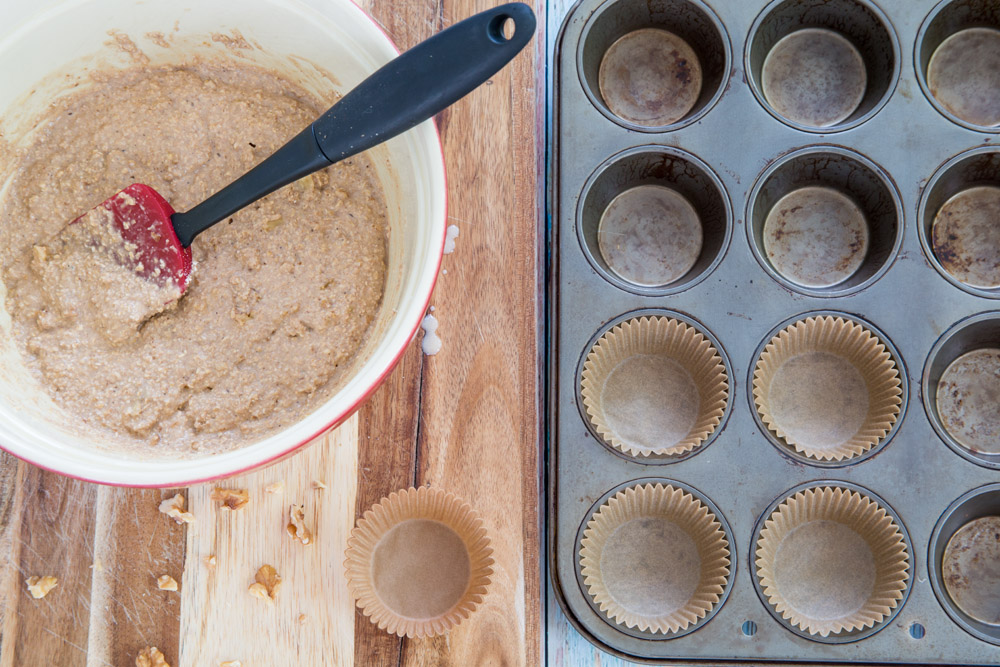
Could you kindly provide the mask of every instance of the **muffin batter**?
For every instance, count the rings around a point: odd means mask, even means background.
[[[132,182],[147,183],[180,210],[187,210],[254,166],[318,116],[325,107],[281,77],[243,64],[198,63],[183,67],[144,67],[98,75],[94,87],[55,103],[19,160],[17,173],[0,208],[0,273],[8,291],[6,303],[24,360],[56,402],[107,440],[156,445],[164,453],[198,450],[219,451],[256,440],[299,420],[334,393],[380,306],[385,279],[386,209],[377,177],[366,157],[355,157],[279,190],[200,235],[192,247],[195,265],[190,286],[177,303],[144,322],[132,322],[124,311],[119,321],[87,307],[85,298],[66,306],[46,284],[51,245],[66,224]]]

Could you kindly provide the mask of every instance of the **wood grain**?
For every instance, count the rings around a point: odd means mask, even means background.
[[[539,499],[538,362],[538,258],[539,154],[537,150],[541,112],[536,85],[543,30],[536,43],[496,77],[438,117],[449,178],[449,222],[460,227],[455,253],[446,257],[433,301],[444,348],[436,356],[424,358],[419,382],[420,418],[416,433],[416,482],[450,490],[466,498],[481,515],[494,541],[495,573],[489,596],[478,612],[444,638],[403,642],[400,647],[400,665],[535,664],[540,663]],[[374,6],[374,15],[403,49],[460,19],[499,2],[405,3]],[[379,414],[391,406],[372,403],[368,423],[362,422],[362,459],[366,459],[366,426],[385,421]],[[391,664],[392,653],[386,649],[373,664]],[[408,426],[390,432],[400,440],[411,434]],[[367,631],[359,629],[358,651]],[[396,482],[405,477],[399,472],[392,475]]]
[[[185,556],[185,528],[158,511],[161,499],[173,496],[176,491],[115,489],[111,487],[98,487],[95,516],[94,551],[91,580],[90,621],[88,639],[88,667],[104,664],[131,665],[139,651],[148,646],[156,646],[167,655],[176,656],[179,651],[180,596],[175,592],[159,590],[156,586],[157,577],[166,574],[181,582]]]
[[[19,527],[12,527],[11,549],[7,557],[8,576],[5,614],[1,664],[22,665],[85,665],[90,611],[90,593],[94,516],[97,487],[68,479],[10,460],[5,455],[5,465],[18,466],[12,491],[13,502],[21,504]],[[42,599],[34,599],[27,592],[24,580],[33,575],[52,575],[58,579],[58,586]]]
[[[157,512],[160,491],[126,490],[95,486],[42,471],[4,454],[0,460],[2,519],[1,551],[6,565],[1,583],[0,665],[129,665],[142,647],[152,644],[175,656],[179,645],[179,597],[156,589],[155,577],[168,572],[179,579],[184,557],[183,530]],[[60,583],[44,599],[35,600],[28,594],[24,580],[31,575],[55,575]]]
[[[189,507],[198,519],[188,531],[187,554],[181,585],[181,666],[216,665],[224,661],[240,660],[244,665],[349,665],[354,659],[354,603],[347,590],[343,564],[347,538],[354,522],[357,490],[357,417],[353,417],[335,431],[319,438],[294,457],[260,471],[228,479],[219,487],[249,490],[250,502],[240,510],[223,510],[210,497],[214,484],[191,488],[188,495]],[[274,603],[249,596],[248,589],[258,568],[269,563],[283,579]],[[306,523],[314,531],[314,544],[302,545],[286,533],[289,504],[304,504]],[[264,488],[275,483],[284,484],[281,493],[267,493]],[[316,480],[326,485],[324,489],[313,488]],[[214,568],[205,560],[215,555]]]

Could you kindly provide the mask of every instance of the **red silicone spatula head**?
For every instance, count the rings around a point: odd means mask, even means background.
[[[175,211],[165,199],[151,187],[143,184],[132,184],[98,206],[113,213],[113,224],[125,242],[135,246],[130,258],[130,266],[140,275],[161,286],[171,284],[175,285],[183,292],[187,287],[190,280],[192,261],[190,249],[183,247],[174,230],[171,218]]]

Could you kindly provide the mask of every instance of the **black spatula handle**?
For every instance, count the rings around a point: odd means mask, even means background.
[[[536,23],[533,11],[524,3],[510,3],[479,13],[452,26],[407,51],[384,66],[351,91],[316,121],[252,170],[189,211],[172,216],[174,228],[183,246],[187,247],[199,233],[266,195],[311,173],[382,143],[434,116],[484,83],[519,53],[534,34]],[[513,25],[513,33],[509,39],[504,36],[504,26],[509,20]]]

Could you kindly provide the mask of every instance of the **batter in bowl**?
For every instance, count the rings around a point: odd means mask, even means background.
[[[14,180],[0,205],[0,275],[7,289],[6,307],[12,318],[14,335],[27,364],[57,405],[108,441],[155,448],[158,454],[225,450],[260,439],[303,418],[337,390],[380,307],[385,281],[387,220],[384,197],[374,170],[366,155],[354,157],[275,192],[201,234],[192,246],[195,265],[191,284],[179,301],[150,319],[125,328],[88,308],[86,297],[68,302],[47,276],[51,242],[70,221],[131,183],[147,183],[180,210],[191,208],[268,156],[328,108],[286,79],[248,65],[206,62],[180,67],[141,67],[99,75],[94,86],[55,103],[40,123],[31,143],[19,156]]]

